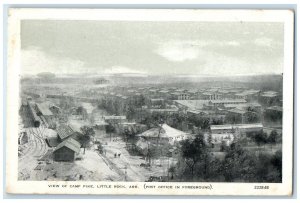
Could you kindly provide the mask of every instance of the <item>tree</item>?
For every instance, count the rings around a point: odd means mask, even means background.
[[[175,166],[171,166],[168,170],[169,173],[171,173],[171,180],[173,180],[175,172],[176,172],[176,167]]]
[[[220,147],[220,151],[223,152],[225,151],[227,147],[225,141],[222,141]]]
[[[208,135],[208,142],[209,146],[212,146],[212,136],[211,131]]]
[[[272,145],[277,143],[278,141],[278,134],[276,130],[272,130],[268,138],[268,141],[271,145],[272,147]]]
[[[135,137],[133,136],[136,134],[135,129],[128,127],[129,128],[125,128],[123,133],[124,133],[125,142],[127,143],[128,141],[129,140]]]
[[[276,168],[279,173],[279,178],[281,182],[282,176],[282,151],[280,150],[278,150],[272,158],[271,161],[272,165]]]
[[[223,166],[222,170],[226,181],[230,182],[233,181],[237,181],[241,180],[246,181],[254,181],[256,177],[256,160],[255,155],[243,149],[240,145],[236,143],[232,143],[226,152],[225,158],[223,162]]]
[[[84,135],[94,136],[95,134],[95,132],[93,128],[89,126],[82,126],[80,129]]]
[[[201,129],[209,129],[210,125],[210,119],[206,117],[202,117],[194,115],[193,115],[191,116],[190,116],[187,118],[188,122],[197,127],[201,127]]]
[[[242,116],[233,114],[227,114],[225,117],[225,121],[230,124],[234,123],[233,124],[241,123],[242,121]]]
[[[79,115],[81,115],[83,120],[85,120],[86,119],[88,115],[87,111],[84,107],[80,106],[76,109],[76,114]]]
[[[245,113],[246,122],[249,123],[257,123],[259,121],[259,117],[257,113],[253,111],[249,111]]]
[[[204,129],[209,129],[210,125],[210,122],[208,118],[204,118],[202,121],[201,128]]]
[[[265,133],[261,130],[262,131],[260,131],[256,133],[255,132],[254,139],[255,143],[259,146],[264,145],[267,143],[267,134]]]
[[[91,137],[95,135],[95,132],[93,128],[88,126],[82,126],[80,129],[82,133],[82,134],[79,138],[81,144],[82,142],[82,145],[84,149],[84,153],[85,155],[85,150],[91,140]]]
[[[194,170],[196,165],[200,162],[202,162],[202,165],[207,163],[206,162],[208,153],[207,150],[204,140],[204,138],[203,134],[198,134],[194,140],[185,140],[181,142],[181,147],[182,157],[189,168],[190,170],[191,177],[194,178]],[[205,164],[204,169],[204,173],[206,174],[207,167]]]
[[[224,123],[222,119],[220,118],[213,118],[212,123],[214,125],[223,125]]]
[[[114,126],[110,123],[108,123],[110,124],[105,126],[106,132],[107,134],[108,132],[110,136],[110,140],[111,142],[112,134],[113,132],[114,134],[115,130]]]
[[[133,105],[129,105],[128,111],[126,113],[127,118],[130,120],[135,118],[136,114],[136,109]]]

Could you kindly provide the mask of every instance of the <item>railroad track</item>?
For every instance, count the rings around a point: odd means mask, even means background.
[[[38,160],[37,159],[41,157],[47,153],[48,149],[47,145],[44,139],[41,129],[33,129],[29,128],[27,129],[27,133],[29,140],[28,145],[26,151],[23,151],[23,157],[22,155],[19,159],[19,167],[29,169],[27,168],[33,169],[31,168],[35,166],[36,165],[32,163],[34,163]]]

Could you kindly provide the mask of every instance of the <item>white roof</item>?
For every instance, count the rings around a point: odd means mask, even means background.
[[[45,136],[46,134],[46,137],[57,137],[57,132],[56,131],[51,129],[45,128],[44,133]]]
[[[254,128],[263,128],[263,125],[260,123],[256,123],[252,124],[240,124],[224,125],[211,125],[211,130],[215,130],[230,129],[234,129],[239,128],[243,129]]]
[[[246,103],[247,101],[243,99],[239,99],[229,100],[225,99],[227,100],[211,100],[211,103],[219,103],[223,104],[224,102],[224,104],[237,103]]]
[[[104,119],[107,120],[115,120],[116,118],[116,120],[120,119],[124,119],[122,120],[126,119],[126,116],[104,116]]]
[[[189,135],[189,134],[171,127],[166,124],[164,124],[160,127],[162,128],[160,130],[159,127],[153,128],[142,133],[137,135],[137,136],[142,137],[158,137],[160,131],[160,137],[171,138],[175,138],[181,136]]]
[[[208,104],[209,102],[209,100],[175,100],[175,104],[176,103],[180,104],[189,108],[189,109],[196,110],[202,109],[204,104]]]

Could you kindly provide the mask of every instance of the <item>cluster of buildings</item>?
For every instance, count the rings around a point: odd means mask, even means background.
[[[50,88],[45,91],[27,89],[22,93],[29,98],[21,106],[34,127],[38,127],[42,124],[48,128],[52,128],[55,133],[49,133],[46,140],[49,147],[53,148],[53,158],[57,161],[71,161],[75,159],[83,144],[81,138],[83,134],[81,131],[69,125],[60,123],[59,118],[62,113],[60,107],[41,102],[32,102],[40,98],[63,99],[68,98],[72,99],[97,103],[99,108],[105,109],[111,116],[105,116],[100,121],[96,121],[92,127],[105,129],[107,125],[113,125],[117,133],[124,134],[124,132],[133,131],[139,139],[137,145],[140,145],[141,151],[145,150],[145,146],[149,146],[149,142],[154,142],[158,136],[167,143],[172,145],[178,141],[189,138],[195,133],[193,123],[188,123],[191,127],[175,129],[171,127],[168,119],[163,120],[164,124],[160,127],[148,129],[143,125],[141,121],[150,115],[160,115],[171,120],[178,115],[182,116],[186,119],[180,122],[190,122],[191,118],[196,118],[207,119],[209,125],[207,129],[200,129],[201,131],[212,134],[213,143],[219,143],[225,140],[232,141],[234,136],[244,134],[250,131],[259,131],[263,129],[263,125],[265,118],[271,121],[280,123],[282,118],[282,96],[281,92],[256,90],[243,87],[230,87],[188,88],[158,85],[137,87],[127,86],[112,86],[107,85],[94,88],[73,90],[70,94],[66,91],[56,91],[56,89]],[[72,115],[81,115],[82,119],[86,119],[87,111],[81,107],[74,107],[70,109]],[[99,80],[98,84],[107,84],[105,80]]]

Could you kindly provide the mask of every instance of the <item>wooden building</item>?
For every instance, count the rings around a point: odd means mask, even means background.
[[[61,124],[63,125],[58,126],[56,130],[57,132],[58,137],[58,141],[61,142],[70,138],[78,139],[82,134],[81,132],[78,132],[78,130],[74,129],[75,128],[69,125]]]
[[[70,138],[66,140],[59,144],[53,152],[53,156],[55,162],[56,161],[61,162],[59,161],[68,162],[73,162],[80,151],[80,143],[73,139],[74,138]]]

